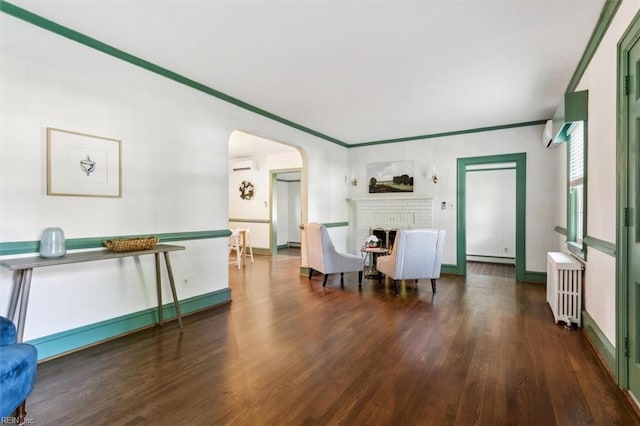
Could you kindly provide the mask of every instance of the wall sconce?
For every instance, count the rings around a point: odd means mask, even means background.
[[[350,180],[351,185],[354,186],[354,187],[358,185],[358,182],[356,176],[355,178],[355,173],[353,170],[352,173]]]
[[[438,180],[437,171],[436,167],[433,167],[431,174],[431,178],[434,184],[437,184]]]

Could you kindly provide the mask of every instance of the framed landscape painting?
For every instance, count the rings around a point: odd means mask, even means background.
[[[52,128],[47,128],[47,195],[111,197],[121,197],[121,157],[119,140]]]
[[[415,166],[413,161],[397,161],[393,162],[389,162],[371,163],[367,165],[367,175],[369,179],[369,193],[413,192],[414,182],[414,176]]]

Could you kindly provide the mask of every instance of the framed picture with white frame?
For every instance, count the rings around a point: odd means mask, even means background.
[[[53,128],[46,128],[47,146],[47,195],[71,196],[108,197],[121,197],[122,192],[121,173],[121,140]]]

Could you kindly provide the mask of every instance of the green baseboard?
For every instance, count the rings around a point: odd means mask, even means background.
[[[525,271],[525,276],[523,281],[527,282],[536,283],[546,283],[547,281],[547,276],[546,272]]]
[[[54,357],[125,334],[154,325],[157,321],[157,308],[155,307],[122,316],[51,335],[34,339],[27,342],[37,347],[39,361]],[[183,316],[189,313],[231,302],[231,290],[226,288],[180,301],[180,309]],[[163,305],[163,320],[175,319],[176,315],[173,303]]]
[[[445,264],[444,263],[441,267],[441,273],[449,274],[460,275],[459,271],[458,270],[457,265]]]
[[[604,361],[606,365],[613,377],[616,377],[617,366],[616,357],[616,349],[609,341],[593,319],[584,309],[582,312],[582,325],[584,333],[591,342],[593,346]]]

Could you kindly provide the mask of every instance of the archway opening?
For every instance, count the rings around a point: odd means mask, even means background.
[[[228,213],[230,229],[242,228],[250,230],[250,244],[254,254],[261,255],[272,255],[277,253],[278,248],[286,244],[301,247],[302,237],[299,231],[301,225],[306,222],[307,215],[306,166],[306,156],[303,148],[243,131],[235,130],[229,138],[229,170]]]

